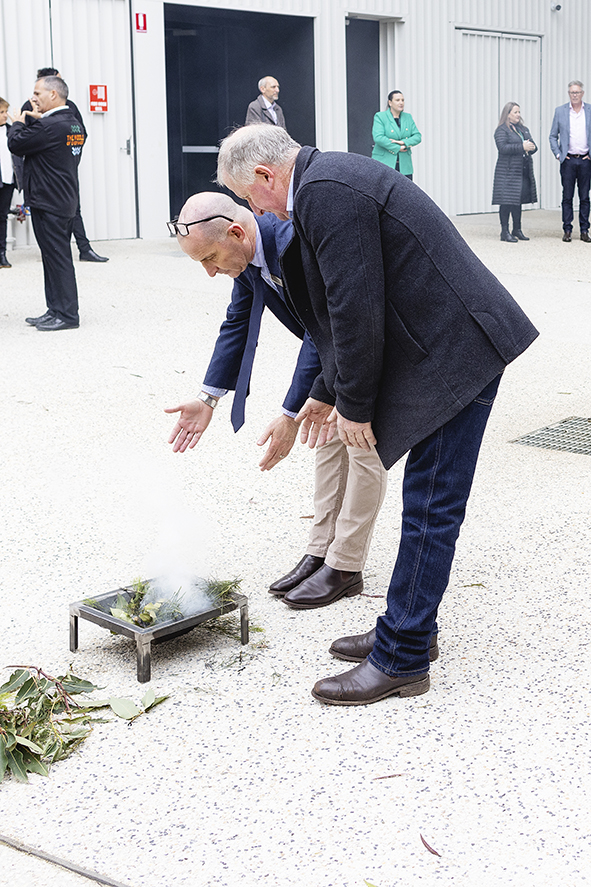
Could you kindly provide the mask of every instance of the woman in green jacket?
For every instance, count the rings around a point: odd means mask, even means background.
[[[404,96],[400,90],[393,90],[388,97],[388,107],[386,111],[375,113],[372,134],[375,143],[372,152],[373,158],[397,170],[407,177],[412,180],[413,169],[411,155],[411,147],[420,144],[422,137],[411,115],[404,111]]]

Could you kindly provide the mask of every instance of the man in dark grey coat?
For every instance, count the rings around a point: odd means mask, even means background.
[[[330,650],[337,657],[361,663],[345,674],[317,682],[312,694],[322,702],[345,705],[367,704],[391,695],[412,696],[429,690],[429,648],[436,626],[437,609],[446,588],[485,427],[504,367],[526,349],[538,333],[503,286],[475,256],[447,218],[415,184],[384,165],[361,156],[303,148],[278,127],[262,126],[239,129],[222,143],[218,160],[218,179],[247,201],[255,212],[272,211],[281,218],[292,216],[295,234],[281,259],[285,283],[296,311],[318,350],[323,370],[311,390],[311,398],[335,405],[329,420],[347,445],[365,449],[374,442],[386,469],[410,449],[404,476],[402,530],[398,554],[388,593],[386,613],[377,620],[375,631],[334,642]],[[306,404],[299,413],[304,438],[323,440],[328,431],[309,422]]]
[[[265,76],[259,80],[258,85],[260,96],[249,104],[245,121],[245,125],[258,124],[264,124],[277,125],[286,128],[285,119],[282,108],[277,104],[280,88],[279,84],[275,78],[271,76]]]

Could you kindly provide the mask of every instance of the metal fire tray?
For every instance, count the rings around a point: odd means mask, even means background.
[[[75,653],[78,648],[78,618],[85,619],[111,631],[135,640],[137,652],[137,679],[141,684],[151,680],[151,644],[171,639],[188,632],[198,625],[240,608],[241,644],[246,645],[249,641],[248,599],[245,595],[235,592],[230,592],[219,605],[192,616],[160,623],[143,628],[116,618],[108,612],[103,612],[81,601],[70,603],[70,651]],[[114,604],[119,593],[129,600],[133,594],[132,588],[121,588],[95,597],[94,600],[109,609]]]

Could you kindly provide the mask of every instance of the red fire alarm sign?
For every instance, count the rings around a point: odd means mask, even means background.
[[[147,32],[147,15],[144,13],[135,13],[136,29],[137,32],[143,33]]]
[[[108,112],[107,85],[100,85],[94,84],[89,86],[89,94],[90,98],[89,105],[89,110],[92,112]]]

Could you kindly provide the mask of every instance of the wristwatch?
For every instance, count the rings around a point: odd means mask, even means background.
[[[202,391],[196,397],[214,410],[218,402],[216,398]]]

